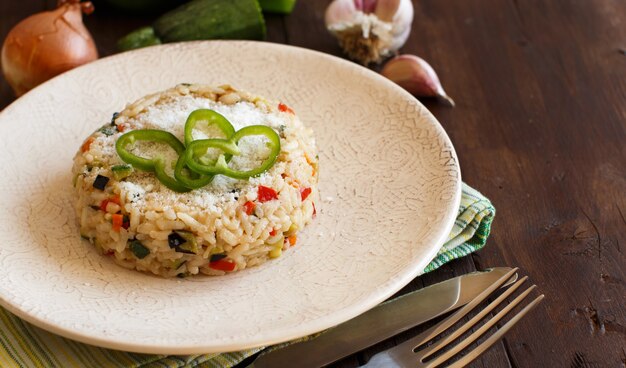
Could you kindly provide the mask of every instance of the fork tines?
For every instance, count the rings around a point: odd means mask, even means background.
[[[473,300],[455,313],[441,322],[417,336],[393,348],[375,355],[366,366],[376,366],[381,363],[385,366],[397,365],[402,366],[416,366],[417,359],[417,367],[438,367],[466,348],[491,328],[514,308],[523,301],[537,285],[533,285],[521,293],[512,301],[475,331],[448,350],[437,356],[433,357],[435,353],[451,345],[451,343],[473,327],[521,286],[529,277],[524,277],[517,281],[477,314],[453,332],[430,345],[423,348],[420,348],[451,327],[465,316],[514,275],[518,268],[514,268],[485,290]],[[450,367],[463,367],[476,358],[501,338],[507,331],[544,298],[543,293],[527,305],[494,333],[479,345],[451,364]]]

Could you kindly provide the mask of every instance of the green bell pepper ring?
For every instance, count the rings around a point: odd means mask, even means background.
[[[154,159],[154,171],[157,178],[160,182],[170,189],[177,192],[187,192],[193,189],[186,186],[174,178],[170,177],[165,171],[165,161],[161,159]]]
[[[196,140],[190,143],[183,155],[187,167],[198,174],[207,175],[213,175],[222,174],[222,167],[217,166],[221,161],[227,167],[225,154],[221,154],[214,164],[203,164],[196,161],[197,157],[202,155],[210,148],[214,148],[219,149],[229,155],[236,155],[240,153],[239,149],[235,143],[231,140],[219,139],[206,139],[202,140]]]
[[[213,110],[205,109],[199,109],[192,112],[188,117],[185,124],[184,135],[185,145],[187,146],[194,140],[192,133],[198,123],[205,120],[207,128],[214,125],[225,135],[224,139],[230,139],[235,134],[235,130],[231,123],[222,115]]]
[[[187,169],[184,152],[178,159],[175,168],[174,175],[177,181],[181,183],[185,186],[192,189],[198,189],[207,185],[213,180],[213,175],[200,175],[190,170],[187,173],[186,167]]]
[[[193,131],[199,122],[205,122],[207,127],[214,125],[223,133],[226,139],[231,138],[235,132],[234,128],[231,124],[225,117],[213,110],[205,109],[199,109],[193,111],[188,117],[186,121],[184,131],[185,141],[185,145],[189,145],[193,140]],[[198,189],[207,185],[212,181],[213,175],[199,175],[193,171],[187,172],[183,153],[177,161],[174,173],[176,180],[191,189]],[[207,159],[201,156],[200,160],[206,163]],[[205,148],[204,153],[207,153]],[[230,154],[227,158],[229,160]]]
[[[247,179],[251,177],[256,176],[268,170],[275,162],[280,152],[280,137],[272,128],[261,125],[254,125],[245,127],[236,132],[230,140],[216,139],[198,140],[193,142],[188,146],[184,156],[186,164],[191,170],[203,175],[214,175],[219,174],[238,179]],[[255,169],[244,171],[234,170],[228,167],[227,159],[224,154],[220,155],[217,161],[211,165],[200,163],[195,158],[210,148],[217,148],[231,155],[239,155],[239,150],[237,143],[245,136],[261,135],[267,137],[270,153],[267,158]]]
[[[165,172],[165,161],[162,157],[152,158],[146,158],[138,156],[128,151],[128,146],[133,144],[137,141],[148,141],[166,144],[176,151],[179,156],[183,154],[185,150],[184,145],[172,134],[167,131],[146,129],[147,130],[137,130],[131,131],[119,137],[116,143],[116,150],[121,159],[125,162],[140,170],[154,172],[158,180],[170,189],[179,192],[185,192],[191,189],[176,181]]]

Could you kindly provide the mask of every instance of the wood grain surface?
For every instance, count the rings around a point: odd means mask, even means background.
[[[519,266],[547,297],[539,306],[471,367],[626,367],[626,22],[626,2],[611,0],[464,0],[414,0],[415,16],[412,33],[402,52],[420,55],[435,67],[446,89],[458,105],[449,109],[429,99],[422,100],[448,131],[459,155],[464,180],[493,200],[498,212],[488,245],[477,254],[453,262],[412,282],[400,294],[464,273],[493,266]],[[290,16],[267,16],[268,41],[294,45],[342,56],[340,48],[324,28],[323,15],[329,0],[300,0]],[[98,10],[84,21],[95,38],[101,57],[115,53],[115,41],[127,32],[150,22],[155,15],[122,15],[95,1]],[[0,40],[4,38],[11,27],[28,15],[55,6],[51,0],[0,1]],[[334,367],[356,367],[373,355],[426,329],[426,324],[336,363]],[[4,79],[0,83],[0,109],[15,100]]]

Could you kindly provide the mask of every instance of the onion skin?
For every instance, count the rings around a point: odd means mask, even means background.
[[[32,88],[57,75],[98,58],[97,50],[92,37],[82,22],[82,10],[86,3],[73,2],[63,4],[55,10],[38,13],[31,16],[18,23],[8,34],[2,48],[0,61],[5,78],[18,97],[22,95]]]

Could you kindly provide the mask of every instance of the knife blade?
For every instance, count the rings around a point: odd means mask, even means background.
[[[324,332],[318,337],[261,354],[249,367],[258,368],[282,367],[291,366],[297,362],[297,366],[302,368],[324,366],[377,343],[466,304],[510,270],[508,267],[497,267],[481,272],[476,272],[456,277],[404,295],[379,305],[356,317]],[[504,285],[508,285],[517,279],[517,273]]]

